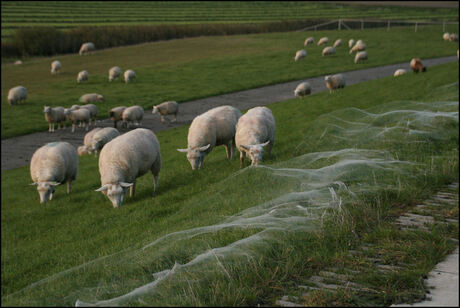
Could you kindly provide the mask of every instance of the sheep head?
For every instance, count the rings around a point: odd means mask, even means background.
[[[106,184],[94,191],[99,191],[106,195],[110,201],[111,201],[114,208],[119,208],[117,207],[121,206],[124,201],[127,189],[133,185],[133,183],[132,183],[118,182],[120,183],[112,184]]]
[[[267,142],[259,144],[251,145],[242,145],[240,146],[244,149],[251,160],[251,165],[257,165],[262,161],[264,152],[264,147],[268,145],[270,141],[267,141]]]
[[[31,185],[35,185],[37,186],[37,190],[39,194],[40,198],[40,203],[46,203],[50,200],[52,200],[53,195],[55,191],[55,187],[61,183],[56,182],[52,182],[46,181],[48,182],[36,182],[29,184]]]
[[[204,167],[204,157],[205,157],[207,153],[205,152],[209,149],[210,145],[209,143],[208,145],[200,147],[194,148],[180,149],[176,149],[180,152],[187,153],[187,158],[189,161],[193,170],[196,170]]]

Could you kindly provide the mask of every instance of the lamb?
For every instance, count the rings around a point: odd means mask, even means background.
[[[15,87],[10,89],[8,93],[8,104],[11,106],[17,103],[18,102],[25,101],[27,98],[27,90],[25,87],[21,86],[17,86]]]
[[[363,61],[368,59],[368,53],[365,51],[362,51],[358,52],[355,56],[354,63],[362,62]]]
[[[90,94],[86,94],[82,95],[79,99],[79,102],[84,103],[100,102],[104,102],[104,98],[102,95],[95,93],[88,93]]]
[[[142,107],[138,105],[128,107],[123,111],[122,116],[123,126],[127,127],[128,129],[128,125],[132,122],[136,122],[137,126],[141,124],[141,120],[143,119],[144,111]]]
[[[410,68],[416,73],[420,72],[418,71],[425,72],[426,72],[426,67],[422,64],[420,59],[418,58],[413,58],[410,62]]]
[[[123,112],[126,108],[125,106],[118,106],[120,107],[115,107],[110,110],[109,113],[110,120],[114,121],[114,128],[118,127],[117,126],[117,122],[121,120],[122,120],[122,116]]]
[[[325,82],[327,87],[330,91],[331,94],[335,89],[344,88],[345,86],[345,77],[341,74],[334,74],[336,75],[331,75],[325,76]]]
[[[66,142],[51,142],[41,147],[35,151],[31,159],[30,166],[30,172],[33,183],[29,185],[36,185],[40,198],[40,203],[45,203],[53,199],[54,193],[57,185],[67,183],[67,195],[71,192],[72,181],[76,180],[78,171],[78,157],[76,149],[70,144]]]
[[[120,67],[116,66],[110,68],[109,73],[109,82],[111,82],[116,79],[121,75],[121,71]]]
[[[306,46],[310,44],[314,44],[314,39],[313,37],[310,37],[306,38],[306,39],[304,43],[304,46]]]
[[[302,49],[303,50],[299,50],[297,51],[294,59],[295,61],[296,62],[301,59],[305,57],[306,57],[307,53],[306,51]]]
[[[294,92],[295,96],[298,97],[304,96],[310,94],[311,94],[311,87],[310,83],[306,82],[301,82],[296,88]]]
[[[443,38],[445,41],[449,41],[450,39],[450,34],[447,32],[443,34]]]
[[[79,51],[79,55],[84,55],[88,54],[96,49],[94,43],[90,42],[87,42],[82,44],[80,49]]]
[[[161,118],[161,122],[164,122],[164,116],[169,115],[174,115],[174,122],[178,121],[177,120],[177,114],[179,110],[179,105],[177,102],[173,101],[167,101],[155,106],[153,106],[152,114],[156,114],[157,113],[159,114]]]
[[[247,154],[251,161],[251,165],[257,165],[262,161],[264,153],[264,147],[268,145],[267,152],[270,155],[274,142],[276,126],[274,117],[270,109],[266,107],[256,107],[247,111],[239,120],[236,127],[235,141],[237,147],[240,152],[240,167],[243,167],[245,157]]]
[[[451,35],[450,33],[449,40],[449,41],[453,42],[453,41],[457,42],[459,39],[457,34],[453,33]]]
[[[125,83],[131,82],[132,81],[136,81],[136,75],[134,71],[130,69],[124,72],[124,77]]]
[[[85,70],[78,72],[77,81],[77,83],[79,83],[83,81],[87,81],[88,79],[88,72]]]
[[[328,46],[330,47],[325,47],[322,52],[322,56],[335,54],[336,53],[336,49],[333,47]]]
[[[324,45],[326,45],[327,44],[329,40],[328,37],[323,37],[318,41],[317,46]]]
[[[85,143],[83,145],[78,147],[77,150],[79,156],[81,156],[85,154],[90,154],[91,150],[92,139],[94,135],[97,131],[101,130],[103,128],[97,127],[85,134],[83,143]]]
[[[91,119],[91,113],[88,109],[84,108],[80,108],[75,110],[67,109],[64,113],[68,120],[69,119],[72,125],[72,131],[70,132],[74,133],[75,131],[76,124],[79,122],[84,122],[86,125],[86,129],[84,130],[88,131],[89,127],[89,123]]]
[[[56,60],[51,63],[51,74],[55,74],[59,73],[60,70],[62,66],[61,62],[57,60]]]
[[[106,144],[116,137],[120,136],[120,132],[115,128],[109,127],[105,127],[95,132],[90,141],[90,145],[88,151],[90,153],[94,152],[96,156],[98,154],[97,153],[101,151],[101,150],[104,146]]]
[[[121,206],[125,198],[127,188],[130,187],[130,196],[133,197],[135,192],[136,179],[145,174],[150,170],[154,178],[154,191],[158,190],[159,173],[161,169],[162,162],[159,142],[154,133],[150,130],[142,128],[138,128],[113,139],[102,148],[99,159],[99,172],[101,176],[101,187],[95,191],[101,192],[108,197],[115,209]]]
[[[24,63],[20,60],[18,60],[14,62],[14,65],[20,65]]]
[[[365,44],[360,40],[350,49],[349,54],[352,54],[353,52],[362,51],[366,50],[366,44]]]
[[[353,47],[355,43],[354,39],[350,39],[348,42],[349,49],[350,48],[352,48]]]
[[[56,107],[52,108],[47,106],[44,106],[44,111],[45,119],[49,124],[49,132],[54,132],[54,124],[57,123],[58,125],[58,129],[60,128],[61,124],[62,123],[64,127],[66,118],[65,114],[64,110],[65,111],[63,107]]]
[[[340,39],[338,39],[334,42],[333,47],[336,48],[342,45],[342,40]]]
[[[406,73],[407,71],[404,69],[399,69],[397,70],[396,70],[393,76],[396,77],[396,76],[400,76]]]
[[[180,152],[187,153],[187,157],[193,170],[196,170],[204,167],[204,157],[211,152],[215,146],[224,145],[226,149],[226,157],[231,160],[235,151],[235,140],[236,124],[242,114],[240,110],[228,105],[216,107],[194,118],[188,130],[188,147],[185,149],[176,149]]]

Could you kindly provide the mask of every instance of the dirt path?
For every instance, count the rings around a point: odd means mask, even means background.
[[[158,115],[153,115],[150,110],[146,110],[141,127],[149,128],[156,132],[184,125],[190,124],[194,117],[214,107],[225,105],[231,105],[243,111],[256,106],[260,106],[294,98],[294,90],[301,81],[308,81],[312,87],[312,94],[327,90],[324,81],[324,76],[284,83],[227,94],[181,103],[177,123],[161,123]],[[64,129],[50,133],[46,131],[2,140],[1,145],[1,171],[8,170],[27,165],[36,149],[49,142],[58,141],[66,141],[77,147],[83,144],[83,139],[86,132],[81,128],[77,128],[76,133],[71,133],[70,126]],[[399,68],[409,69],[409,62],[359,70],[344,73],[346,80],[346,84],[350,85],[393,75],[394,71]],[[425,60],[422,61],[427,67],[448,62],[458,61],[456,56],[445,57]],[[113,122],[108,119],[97,121],[97,127],[113,126]],[[118,128],[123,133],[128,130]]]

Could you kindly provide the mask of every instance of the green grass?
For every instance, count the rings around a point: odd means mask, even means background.
[[[138,180],[135,198],[127,200],[121,208],[115,210],[103,195],[94,191],[100,184],[97,168],[97,158],[86,156],[80,158],[78,178],[70,195],[66,195],[64,187],[58,187],[54,201],[40,206],[36,190],[31,186],[28,166],[2,173],[2,305],[74,305],[77,299],[89,302],[117,297],[152,281],[152,273],[172,268],[176,262],[183,265],[212,248],[217,249],[207,262],[197,267],[176,268],[176,273],[146,294],[120,301],[120,305],[165,305],[192,306],[273,304],[273,299],[324,267],[337,264],[339,255],[357,243],[349,230],[369,239],[398,210],[429,195],[435,189],[450,181],[458,180],[458,120],[455,128],[440,122],[450,135],[443,139],[434,138],[420,145],[401,148],[401,144],[370,142],[345,146],[389,151],[392,156],[420,164],[409,168],[409,177],[402,172],[407,168],[401,166],[401,189],[393,189],[396,174],[390,173],[373,180],[385,184],[368,193],[361,192],[356,200],[339,190],[338,194],[344,198],[344,212],[331,209],[322,227],[315,220],[304,225],[310,232],[298,232],[287,225],[281,230],[267,228],[255,210],[260,205],[290,192],[302,191],[302,181],[297,177],[287,177],[265,168],[247,168],[239,171],[239,160],[226,161],[223,147],[217,147],[206,159],[206,168],[197,172],[192,171],[184,155],[176,151],[186,140],[187,126],[157,133],[163,159],[159,191],[153,195],[152,175],[146,175]],[[426,74],[407,74],[397,78],[390,77],[346,87],[332,94],[325,92],[270,105],[277,123],[277,132],[272,156],[264,158],[264,164],[277,168],[288,166],[308,153],[342,148],[331,142],[315,143],[323,132],[313,129],[322,123],[321,116],[343,108],[352,107],[371,110],[389,102],[410,100],[435,101],[447,98],[445,92],[458,102],[458,63],[450,63],[430,68]],[[452,231],[441,231],[429,238],[418,237],[419,247],[432,251],[416,258],[427,257],[421,270],[425,272],[452,248],[439,240]],[[215,224],[214,231],[188,237],[180,234],[174,234],[149,247],[141,248],[173,232]],[[380,294],[372,303],[382,305],[395,301],[405,286],[388,284],[389,295]],[[220,228],[216,225],[233,216],[234,221],[247,215],[259,218],[243,228]],[[306,170],[316,170],[334,163],[333,159],[319,161],[301,167]],[[234,243],[252,236],[266,239],[261,241]],[[218,249],[232,243],[234,247],[229,255]],[[344,183],[355,189],[357,184],[351,179]],[[408,275],[408,281],[420,276],[417,272]],[[280,212],[279,218],[289,217],[288,212]],[[362,176],[373,179],[364,169]],[[315,214],[315,204],[310,204],[310,210]],[[454,87],[441,87],[456,82]],[[109,258],[89,262],[105,256]],[[42,279],[41,283],[30,285]]]
[[[389,33],[385,29],[342,31],[322,31],[205,37],[166,41],[98,51],[92,56],[65,55],[48,58],[27,58],[22,66],[2,65],[1,139],[45,130],[49,128],[43,116],[43,105],[71,107],[82,94],[95,92],[104,95],[105,103],[98,103],[100,118],[106,118],[110,108],[121,105],[140,105],[147,109],[166,100],[175,100],[180,102],[267,85],[352,70],[410,61],[414,56],[422,59],[454,55],[459,45],[443,41],[440,27],[421,27],[416,34],[411,28],[393,28]],[[303,47],[304,39],[311,35],[315,37],[328,36],[332,42],[341,37],[345,44],[338,48],[335,56],[321,57],[322,46],[306,46],[308,57],[298,62],[293,61],[295,52]],[[366,42],[369,60],[363,64],[355,65],[346,45],[349,38],[362,39]],[[115,65],[121,66],[122,70],[133,69],[137,75],[136,83],[129,84],[119,81],[111,83],[107,81],[109,68]],[[7,104],[8,89],[21,84],[29,90],[27,102],[12,107]],[[50,74],[50,63],[55,59],[60,60],[64,67],[58,76]],[[76,76],[83,68],[89,72],[89,82],[82,84],[76,84]],[[21,125],[17,125],[18,119],[24,119]]]

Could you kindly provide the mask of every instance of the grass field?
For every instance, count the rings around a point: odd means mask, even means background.
[[[458,20],[458,13],[455,9],[447,8],[427,8],[376,6],[358,6],[338,4],[291,1],[180,1],[168,2],[154,1],[150,2],[142,1],[117,2],[109,1],[93,1],[89,2],[75,1],[60,2],[54,1],[3,1],[1,5],[1,30],[2,40],[11,37],[12,33],[19,27],[52,26],[61,29],[67,29],[71,27],[94,25],[147,25],[169,23],[179,24],[186,23],[260,22],[299,19],[327,19],[348,18],[416,19],[420,21],[427,20]]]
[[[97,51],[92,56],[66,55],[49,58],[32,58],[20,66],[2,65],[1,74],[2,78],[1,135],[2,139],[48,129],[48,125],[43,116],[43,105],[70,107],[77,103],[80,96],[86,93],[99,93],[105,97],[105,103],[98,103],[100,118],[106,118],[109,109],[115,106],[137,104],[147,108],[167,100],[175,100],[179,102],[267,85],[351,70],[409,61],[414,57],[425,59],[455,54],[459,44],[443,41],[439,27],[421,27],[415,34],[411,28],[392,28],[389,32],[383,29],[343,31],[322,31],[205,37],[166,41]],[[318,40],[322,36],[328,36],[332,43],[340,37],[344,43],[333,56],[321,57],[322,46],[306,46],[307,58],[297,62],[293,60],[296,51],[303,48],[305,38],[312,35]],[[366,42],[369,60],[363,64],[355,65],[346,45],[349,38],[362,39]],[[137,82],[130,84],[120,81],[108,83],[108,69],[115,65],[121,66],[122,70],[133,69],[137,75]],[[7,104],[8,89],[21,84],[29,90],[27,102],[12,107]],[[60,75],[50,75],[50,63],[57,58],[63,65]],[[78,72],[84,69],[90,73],[88,83],[77,84],[76,79]],[[28,119],[18,126],[17,119]]]
[[[238,160],[226,161],[223,147],[217,147],[206,159],[206,168],[197,172],[192,171],[183,153],[176,152],[186,139],[187,126],[158,133],[163,161],[158,193],[153,194],[152,175],[146,175],[137,181],[136,196],[116,210],[101,193],[94,192],[100,185],[95,156],[80,157],[78,178],[70,195],[66,195],[63,187],[58,187],[54,201],[40,206],[36,190],[31,186],[28,166],[2,173],[2,305],[74,305],[78,301],[111,305],[146,306],[165,305],[186,306],[273,305],[274,298],[325,267],[341,263],[345,252],[365,238],[394,241],[399,238],[407,242],[402,260],[409,259],[415,264],[413,270],[385,277],[370,272],[369,277],[380,285],[379,293],[369,299],[348,296],[342,303],[350,305],[388,305],[398,300],[406,300],[421,295],[420,279],[454,247],[445,238],[458,236],[458,230],[439,228],[429,235],[399,231],[388,225],[394,215],[427,196],[438,187],[458,179],[458,62],[431,67],[426,74],[409,74],[357,84],[331,94],[325,92],[269,105],[278,123],[273,156],[264,158],[263,166],[240,169]],[[295,38],[278,34],[254,37],[242,36],[237,38],[246,42],[239,50],[242,55],[252,40],[275,49],[273,53],[264,49],[275,68],[280,59],[292,59],[294,47],[302,43],[303,34]],[[215,56],[214,61],[204,61],[199,53],[188,53],[189,58],[205,67],[226,64],[226,69],[242,61],[241,55],[234,58],[230,55]],[[215,49],[203,49],[201,53],[210,54],[236,41],[223,38],[214,42]],[[170,57],[158,51],[154,57],[163,56],[175,68],[181,67],[186,57]],[[437,57],[449,48],[432,41],[430,50]],[[384,43],[373,47],[370,34],[364,38],[375,53],[384,48]],[[328,70],[335,71],[342,55],[330,59]],[[37,60],[24,65],[38,69],[50,61]],[[53,84],[60,91],[71,91],[70,79],[67,85]],[[405,40],[407,49],[416,48],[417,41]],[[259,58],[246,55],[247,67]],[[285,51],[276,51],[276,46],[290,44]],[[206,83],[219,92],[219,83]],[[129,48],[112,50],[123,54]],[[277,44],[266,44],[271,40],[278,40]],[[101,78],[106,64],[101,64]],[[141,76],[136,86],[144,84]],[[301,63],[307,69],[309,61]],[[286,44],[278,43],[284,37]],[[294,70],[292,74],[305,74]]]

